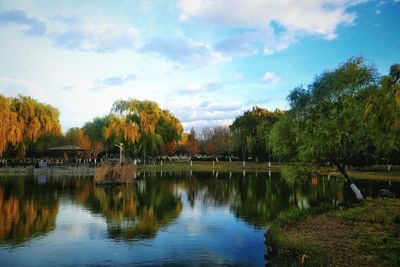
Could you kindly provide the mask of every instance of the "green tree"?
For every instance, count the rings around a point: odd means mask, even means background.
[[[105,131],[107,127],[110,123],[109,121],[111,116],[107,116],[94,118],[91,122],[86,122],[82,128],[84,132],[89,138],[91,142],[91,149],[92,155],[96,158],[101,152],[105,150],[107,151],[107,149],[111,144],[110,145],[110,140],[107,140],[105,136]]]
[[[274,157],[277,157],[280,161],[285,162],[293,162],[298,161],[298,149],[299,145],[297,141],[296,133],[300,130],[296,129],[299,125],[295,123],[294,117],[291,112],[286,112],[281,118],[273,127],[270,134],[269,145],[273,153]]]
[[[390,165],[394,163],[399,163],[400,139],[400,105],[397,98],[397,94],[400,87],[400,64],[395,64],[391,66],[389,75],[384,76],[381,80],[381,85],[378,90],[371,90],[366,92],[365,96],[367,99],[366,108],[367,123],[373,126],[374,144],[377,156],[388,164],[388,170],[390,170]]]
[[[327,71],[315,78],[314,82],[306,88],[300,87],[294,89],[288,97],[290,109],[279,122],[275,125],[271,135],[271,146],[275,155],[282,161],[293,161],[322,163],[329,162],[335,165],[352,187],[354,191],[358,191],[347,173],[346,166],[361,166],[371,164],[376,160],[377,146],[393,149],[396,145],[390,139],[386,138],[385,132],[388,126],[395,123],[396,117],[392,113],[393,105],[384,106],[385,91],[379,84],[380,79],[374,67],[366,64],[362,58],[353,58],[333,70]],[[379,112],[379,118],[370,118],[377,108]],[[391,102],[395,99],[392,93]]]
[[[257,160],[264,160],[270,158],[268,143],[269,135],[271,129],[274,124],[282,116],[282,111],[278,110],[271,112],[266,109],[259,107],[253,107],[252,109],[247,111],[242,115],[236,118],[230,127],[230,129],[233,134],[233,145],[236,152],[241,155],[242,159],[246,159],[250,156]]]
[[[125,121],[124,124],[126,126],[130,125],[137,129],[137,141],[131,140],[132,148],[135,152],[136,156],[139,152],[145,160],[149,157],[154,157],[161,154],[163,146],[164,145],[178,142],[182,136],[183,128],[179,120],[171,113],[167,110],[162,110],[156,102],[146,100],[142,101],[134,99],[130,99],[128,100],[119,100],[114,103],[112,109],[112,113]]]

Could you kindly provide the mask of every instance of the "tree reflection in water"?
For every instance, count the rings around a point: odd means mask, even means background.
[[[213,176],[209,173],[195,173],[189,178],[181,175],[182,178],[176,180],[180,187],[187,191],[188,201],[193,208],[197,200],[203,204],[224,205],[228,205],[232,212],[238,217],[250,224],[257,227],[265,226],[273,220],[279,212],[294,207],[306,208],[313,205],[317,205],[322,202],[336,204],[343,201],[343,184],[336,179],[332,178],[320,177],[318,185],[310,185],[309,181],[301,181],[291,184],[289,184],[282,180],[279,173],[253,173],[244,174],[240,173],[219,173],[217,177]],[[174,173],[171,177],[174,180],[180,176]]]
[[[14,180],[2,180],[0,187],[0,244],[5,243],[12,245],[19,245],[37,236],[44,235],[55,228],[56,217],[58,212],[58,202],[50,187],[46,186],[34,186],[34,181],[31,179],[25,179],[22,177],[14,178]]]
[[[140,239],[154,237],[162,227],[166,227],[181,214],[185,202],[189,208],[199,204],[205,208],[210,205],[215,206],[227,206],[235,216],[242,219],[252,226],[261,227],[269,224],[277,215],[281,211],[294,207],[306,207],[324,202],[335,203],[343,201],[344,197],[343,183],[331,178],[319,178],[317,183],[313,185],[308,181],[289,183],[281,179],[279,173],[221,173],[200,172],[196,173],[142,173],[137,175],[139,180],[137,184],[115,186],[94,186],[92,177],[78,177],[74,176],[58,177],[1,177],[0,182],[0,243],[17,245],[34,237],[44,235],[56,227],[56,218],[59,208],[59,202],[70,201],[84,207],[93,214],[102,216],[107,224],[107,237],[116,241],[132,241]],[[187,197],[187,202],[182,201],[182,196]]]
[[[133,185],[107,186],[95,186],[89,185],[76,191],[80,193],[77,193],[74,198],[78,203],[83,205],[96,214],[100,214],[106,218],[109,237],[115,240],[132,240],[142,238],[146,238],[154,236],[160,228],[167,225],[174,219],[178,217],[182,209],[182,204],[179,197],[168,187],[160,183],[152,183],[151,186],[147,186],[143,190],[143,186]]]

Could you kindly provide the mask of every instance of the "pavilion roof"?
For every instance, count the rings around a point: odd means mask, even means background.
[[[53,147],[48,149],[48,150],[53,151],[85,151],[89,149],[78,147],[79,146],[67,145],[65,146]]]

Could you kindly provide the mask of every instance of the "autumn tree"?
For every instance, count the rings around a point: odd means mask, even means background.
[[[180,155],[186,154],[187,153],[186,148],[187,142],[188,144],[189,133],[185,132],[183,132],[181,138],[177,143],[177,149],[176,153]]]
[[[187,153],[191,156],[198,154],[199,150],[198,141],[196,137],[196,133],[193,127],[192,127],[188,136],[186,146],[185,146]]]
[[[167,110],[162,110],[156,102],[146,100],[142,101],[134,99],[127,100],[119,100],[114,103],[112,109],[112,113],[124,122],[120,125],[124,125],[125,129],[136,129],[136,133],[137,141],[131,140],[132,149],[135,155],[141,154],[145,160],[149,156],[154,157],[160,154],[164,145],[171,144],[175,144],[180,140],[183,129],[179,120],[171,113]],[[129,130],[128,132],[134,133]]]
[[[199,142],[199,150],[210,156],[216,156],[224,154],[230,157],[232,148],[232,136],[230,131],[228,127],[222,126],[218,126],[213,128],[203,128],[200,133]]]
[[[4,153],[10,145],[16,145],[17,143],[22,141],[23,137],[23,130],[17,119],[19,115],[15,111],[11,103],[11,99],[0,95],[0,156]]]
[[[4,153],[7,150],[11,150],[17,156],[24,156],[27,152],[28,147],[35,143],[40,138],[44,136],[61,136],[61,129],[59,121],[59,111],[55,108],[47,104],[41,103],[31,97],[20,96],[16,98],[8,98],[0,95],[0,110],[1,122],[0,133],[1,138],[0,145],[0,154]]]

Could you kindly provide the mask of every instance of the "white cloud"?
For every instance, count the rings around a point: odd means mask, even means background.
[[[123,75],[117,76],[119,75],[111,76],[101,80],[97,79],[96,78],[95,83],[106,86],[119,86],[131,81],[136,80],[137,76],[131,73],[129,74]]]
[[[24,11],[20,10],[12,9],[14,10],[11,10],[0,12],[0,25],[11,24],[24,25],[28,27],[28,28],[29,29],[25,30],[25,34],[32,36],[41,36],[45,34],[46,32],[46,24],[42,21],[38,19],[33,17],[29,17]]]
[[[281,79],[279,76],[272,72],[266,72],[262,78],[261,80],[266,83],[270,84],[274,84],[278,83]]]
[[[144,45],[139,51],[144,52],[155,54],[160,56],[168,60],[194,66],[199,66],[218,63],[224,61],[230,60],[230,58],[225,56],[221,53],[213,50],[210,46],[204,43],[192,40],[193,39],[173,38],[157,38],[151,40]]]
[[[258,34],[251,33],[249,34],[244,34],[236,36],[231,37],[221,41],[214,45],[214,48],[225,55],[232,56],[241,56],[243,57],[252,55],[256,55],[258,51],[254,46],[254,42],[256,42],[258,38]]]
[[[275,52],[273,49],[269,48],[265,48],[264,51],[264,55],[266,55],[266,56],[274,54]]]
[[[258,31],[265,45],[264,54],[269,55],[285,49],[290,45],[296,42],[300,37],[310,35],[318,36],[330,40],[335,39],[337,35],[336,30],[339,25],[350,25],[356,20],[356,13],[348,11],[349,7],[365,2],[365,0],[332,0],[310,1],[284,0],[254,0],[250,1],[246,0],[234,0],[230,1],[218,0],[178,0],[178,6],[182,12],[180,16],[181,20],[186,20],[193,18],[234,28],[248,29]],[[250,51],[247,46],[241,44],[241,50],[245,48]]]
[[[210,82],[211,83],[189,83],[182,87],[177,89],[176,92],[177,95],[192,95],[196,94],[205,93],[215,92],[223,88],[222,84]]]
[[[73,23],[67,30],[60,32],[54,32],[49,35],[54,41],[55,45],[69,49],[73,49],[85,51],[106,52],[110,52],[122,49],[131,49],[135,47],[139,40],[140,32],[137,28],[125,25],[103,24],[97,24],[86,22],[80,22],[78,23]]]
[[[188,18],[189,17],[185,14],[181,14],[179,17],[179,21],[186,21]]]
[[[205,101],[201,103],[200,102],[199,106],[203,111],[214,112],[222,111],[223,112],[235,111],[240,109],[242,108],[242,104],[238,102],[227,102]]]
[[[173,105],[174,107],[172,111],[181,121],[186,131],[193,127],[197,130],[206,127],[213,127],[223,125],[229,125],[238,115],[242,114],[243,110],[242,111],[243,106],[239,102],[221,101],[214,101],[210,100],[199,103],[196,101],[188,101],[185,103],[180,102]]]
[[[140,32],[139,29],[129,25],[121,25],[109,23],[100,23],[85,21],[78,17],[72,16],[62,16],[60,15],[49,17],[47,21],[27,15],[23,10],[12,9],[7,11],[0,12],[0,25],[12,24],[23,25],[29,27],[24,33],[31,36],[41,37],[45,36],[52,40],[56,46],[74,50],[103,52],[111,52],[122,49],[131,49],[136,47],[139,41]]]

